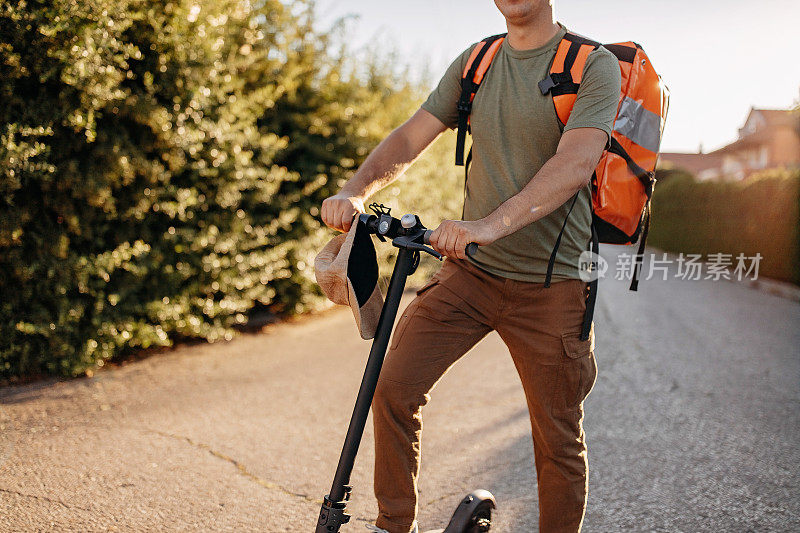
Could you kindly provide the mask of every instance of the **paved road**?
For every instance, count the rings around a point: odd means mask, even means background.
[[[186,347],[82,380],[44,383],[0,390],[0,531],[311,531],[320,499],[329,486],[368,346],[359,340],[348,311],[338,310],[285,324],[223,344]],[[590,501],[584,530],[591,532],[634,531],[800,531],[800,349],[800,305],[729,282],[649,281],[638,294],[629,294],[622,282],[603,280],[597,314],[599,379],[586,404],[590,462]],[[522,391],[504,346],[491,334],[441,381],[426,409],[420,519],[427,528],[443,523],[461,496],[475,486],[490,489],[500,500],[496,531],[535,532],[537,505],[531,443]],[[368,430],[354,474],[354,532],[376,513],[371,491],[372,435]]]

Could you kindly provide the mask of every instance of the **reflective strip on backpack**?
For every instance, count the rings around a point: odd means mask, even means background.
[[[661,116],[646,109],[638,102],[626,95],[622,100],[617,118],[614,125],[614,130],[644,148],[657,153],[659,149],[661,133]]]

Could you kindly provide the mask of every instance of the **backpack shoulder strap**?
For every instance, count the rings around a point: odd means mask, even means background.
[[[539,82],[538,86],[543,95],[551,93],[561,129],[566,125],[572,110],[582,78],[583,71],[589,54],[600,46],[600,43],[574,33],[567,32],[562,39],[559,44],[547,77]],[[580,192],[578,190],[573,199],[555,243],[549,259],[544,284],[546,288],[550,287],[555,262],[561,239],[570,215]],[[593,244],[596,236],[595,230],[592,225]],[[591,322],[591,313],[588,313],[589,323]],[[585,326],[584,333],[588,334]]]
[[[553,60],[548,76],[537,84],[542,94],[552,94],[556,111],[561,127],[565,126],[571,113],[582,78],[582,74],[589,54],[600,46],[600,43],[574,33],[567,32],[560,42]]]
[[[467,61],[461,77],[461,85],[462,91],[457,105],[458,113],[457,141],[456,146],[456,165],[464,166],[464,153],[466,134],[469,128],[469,117],[474,97],[491,63],[498,51],[506,34],[498,34],[484,39],[475,45]]]

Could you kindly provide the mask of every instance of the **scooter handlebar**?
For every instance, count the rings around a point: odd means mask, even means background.
[[[468,244],[465,251],[468,256],[473,257],[476,252],[478,248],[478,244],[474,242]],[[424,243],[430,245],[430,237],[433,231],[429,229],[425,231],[423,238]]]

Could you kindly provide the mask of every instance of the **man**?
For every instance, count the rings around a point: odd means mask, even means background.
[[[469,171],[463,221],[446,220],[431,234],[431,246],[448,257],[440,271],[424,286],[400,318],[383,367],[373,403],[376,448],[375,491],[379,506],[378,529],[392,533],[416,531],[417,492],[416,485],[420,459],[421,409],[436,382],[452,364],[490,331],[496,330],[508,347],[525,390],[532,426],[542,532],[577,532],[582,526],[588,483],[585,439],[582,427],[583,403],[596,378],[592,336],[584,342],[579,338],[585,308],[586,284],[579,279],[578,261],[590,238],[590,178],[608,141],[620,93],[620,72],[616,58],[602,47],[590,53],[571,116],[561,132],[551,95],[542,95],[537,85],[548,74],[557,46],[566,29],[555,21],[549,0],[494,0],[507,22],[508,34],[479,89],[470,115],[474,155]],[[380,144],[338,194],[323,201],[321,216],[328,226],[347,232],[355,213],[364,211],[364,200],[399,176],[440,133],[457,125],[460,78],[472,46],[455,60],[421,109]],[[574,195],[580,193],[567,221],[550,288],[543,287],[548,260]],[[471,241],[481,245],[474,257],[466,258],[465,248]]]

